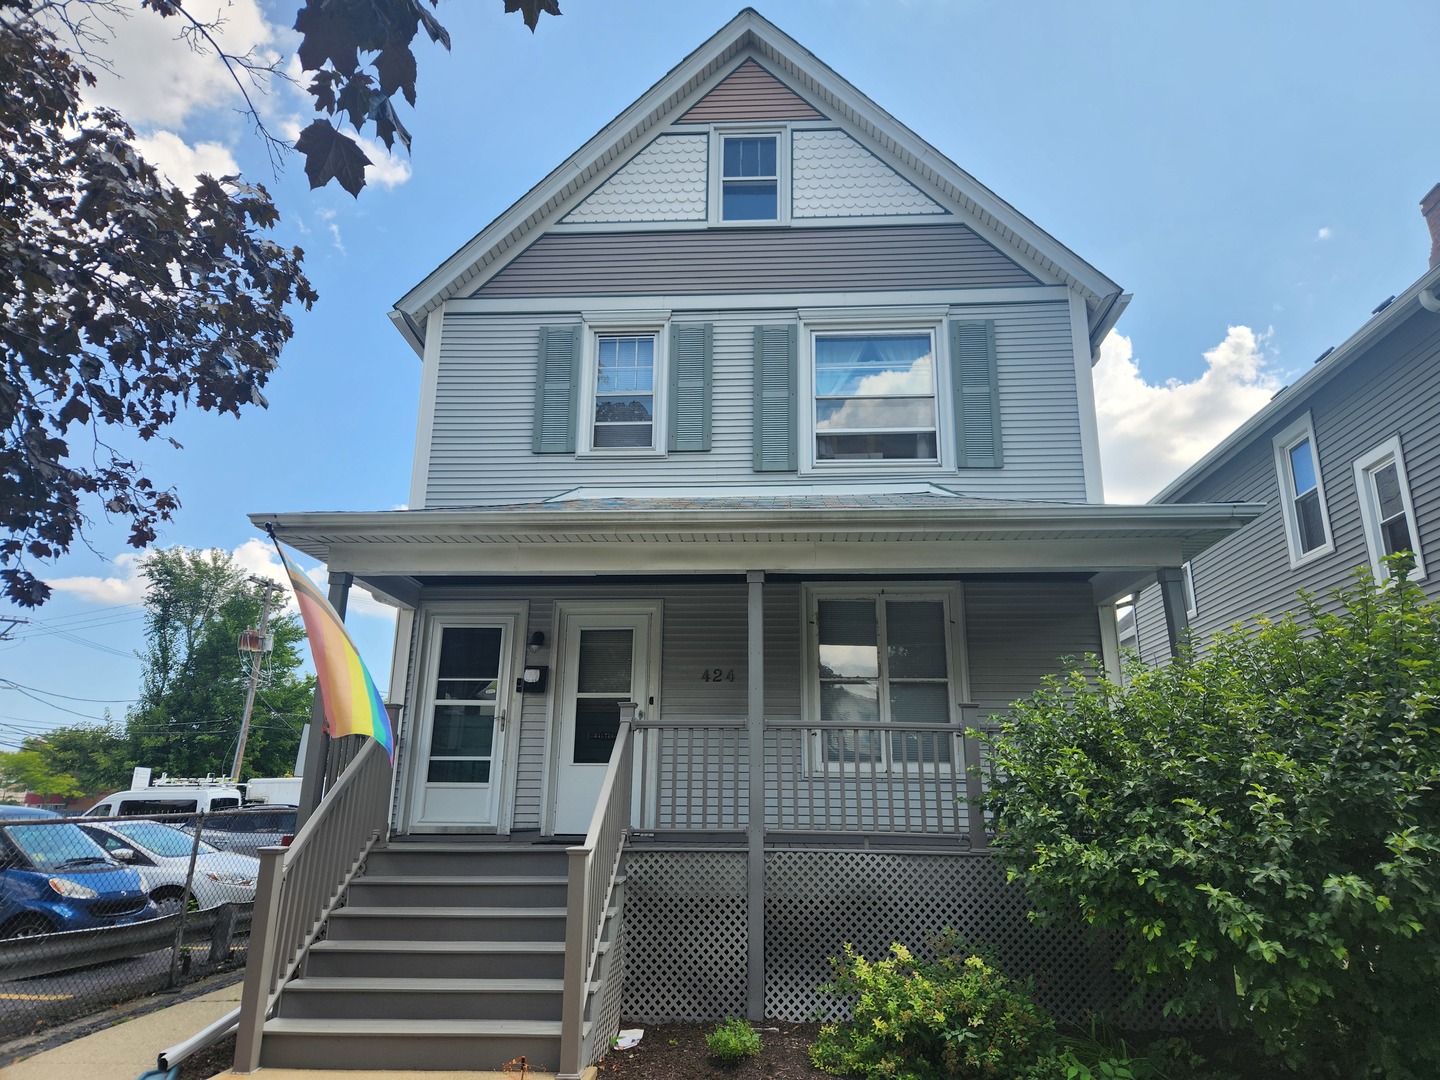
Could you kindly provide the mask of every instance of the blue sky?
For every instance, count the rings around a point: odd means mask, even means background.
[[[1109,499],[1142,501],[1425,270],[1429,242],[1417,202],[1440,177],[1440,143],[1434,138],[1434,42],[1440,34],[1440,8],[1432,3],[978,3],[938,0],[768,0],[759,11],[1048,232],[1135,294],[1096,370]],[[104,78],[96,97],[124,108],[151,152],[179,181],[188,170],[239,168],[272,189],[284,219],[279,238],[305,247],[307,270],[323,297],[312,313],[296,313],[296,334],[266,392],[272,406],[237,420],[189,413],[176,425],[183,452],[147,445],[138,452],[156,480],[178,488],[183,506],[160,543],[225,548],[258,568],[266,558],[245,515],[254,511],[389,508],[407,503],[420,365],[385,317],[392,303],[735,14],[736,3],[563,0],[564,17],[544,20],[533,36],[495,0],[441,4],[454,52],[420,45],[419,108],[405,118],[416,139],[411,158],[386,162],[357,202],[336,188],[310,193],[297,158],[276,178],[212,61],[169,50],[168,29],[144,12],[118,28],[112,59],[120,78]],[[135,563],[120,531],[94,506],[89,542],[46,571],[58,595],[36,613],[0,607],[0,614],[28,618],[0,648],[0,749],[14,746],[22,734],[123,710],[137,690],[143,641]],[[226,9],[230,39],[292,54],[294,6],[236,0]],[[380,686],[388,684],[392,620],[378,606],[356,603],[350,624]],[[262,106],[277,133],[310,122],[299,97],[277,90]]]

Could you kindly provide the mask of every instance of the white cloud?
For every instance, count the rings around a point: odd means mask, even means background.
[[[1319,228],[1315,238],[1318,241],[1322,241],[1330,239],[1332,237],[1333,233],[1331,228],[1327,226]]]
[[[241,95],[229,71],[209,50],[199,52],[177,36],[186,25],[178,17],[160,18],[152,11],[142,10],[137,0],[120,0],[116,11],[105,16],[110,25],[109,43],[97,50],[110,63],[111,71],[96,68],[97,85],[86,93],[87,100],[116,108],[134,127],[178,128],[194,111],[232,105]],[[257,0],[194,0],[186,5],[200,20],[221,20],[212,36],[227,53],[238,56],[249,54],[266,63],[281,59],[275,44],[283,30],[267,20]],[[264,87],[247,87],[257,108],[265,108]]]
[[[140,604],[144,599],[145,581],[139,574],[139,567],[143,556],[126,552],[116,557],[114,563],[118,573],[112,577],[80,576],[65,578],[51,578],[46,581],[55,591],[70,594],[80,599],[104,605]]]
[[[412,169],[409,161],[390,151],[378,139],[360,138],[359,143],[372,164],[366,168],[366,180],[368,184],[377,184],[391,190],[411,179]]]
[[[240,170],[229,148],[217,142],[202,142],[190,147],[180,136],[162,129],[147,137],[137,138],[136,143],[141,155],[173,183],[188,193],[194,188],[196,177],[203,173],[216,177],[237,174]]]
[[[1219,345],[1203,354],[1207,369],[1194,381],[1170,380],[1163,384],[1148,384],[1134,360],[1131,340],[1113,332],[1102,342],[1100,359],[1094,369],[1095,394],[1107,501],[1126,503],[1144,502],[1265,404],[1281,386],[1267,366],[1266,337],[1244,326],[1233,326]]]

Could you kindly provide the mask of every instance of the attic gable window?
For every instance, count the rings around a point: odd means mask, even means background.
[[[712,221],[722,224],[745,224],[782,222],[788,218],[788,138],[782,138],[782,130],[714,131],[712,149]]]

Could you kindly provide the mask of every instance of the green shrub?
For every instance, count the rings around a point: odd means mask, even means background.
[[[1165,668],[1136,668],[1123,688],[1086,669],[1073,669],[1015,707],[994,747],[995,774],[987,805],[996,815],[1006,863],[1044,914],[1117,930],[1124,945],[1120,965],[1143,987],[1166,993],[1168,1011],[1220,1013],[1253,1034],[1267,1053],[1320,1077],[1411,1079],[1440,1073],[1440,836],[1440,611],[1401,579],[1381,589],[1365,579],[1327,606],[1306,599],[1306,626],[1288,619],[1218,635],[1203,653],[1186,652]]]
[[[711,1056],[722,1062],[734,1063],[759,1054],[762,1046],[760,1035],[747,1021],[737,1018],[728,1018],[706,1037],[706,1043]]]
[[[832,958],[835,982],[824,988],[847,999],[853,1011],[849,1022],[825,1024],[809,1052],[814,1065],[827,1072],[904,1080],[945,1080],[949,1078],[1023,1078],[1031,1075],[1037,1060],[1049,1051],[1054,1035],[1050,1019],[1025,991],[977,956],[968,954],[951,935],[933,942],[937,957],[929,962],[917,960],[903,944],[892,944],[890,958],[871,962],[847,944],[842,957]]]

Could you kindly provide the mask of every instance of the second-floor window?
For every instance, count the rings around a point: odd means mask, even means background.
[[[1323,485],[1310,415],[1306,414],[1279,434],[1273,442],[1281,490],[1281,502],[1292,564],[1297,564],[1309,558],[1333,550]]]
[[[1409,579],[1420,580],[1426,575],[1420,558],[1418,534],[1400,442],[1397,435],[1361,457],[1354,464],[1354,469],[1361,516],[1372,565],[1377,581],[1389,578],[1389,566],[1383,561],[1387,556],[1409,552]]]
[[[899,334],[816,334],[814,341],[814,454],[816,462],[873,460],[938,461],[937,405],[933,337],[929,332]]]
[[[593,424],[591,446],[596,449],[653,449],[655,445],[655,402],[656,338],[654,334],[632,335],[607,335],[597,337]]]

